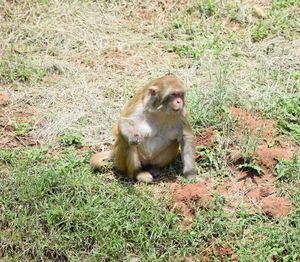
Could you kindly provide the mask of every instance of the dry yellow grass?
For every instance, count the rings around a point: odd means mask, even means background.
[[[299,56],[296,52],[299,40],[289,41],[276,35],[261,42],[253,43],[251,39],[251,31],[256,18],[252,17],[248,3],[238,5],[236,21],[223,15],[219,20],[216,15],[206,19],[202,18],[196,13],[182,17],[181,12],[191,7],[195,8],[195,1],[178,1],[174,0],[154,1],[73,1],[69,2],[55,1],[0,1],[0,53],[2,57],[13,54],[21,59],[29,59],[34,66],[48,72],[42,81],[18,82],[0,86],[1,90],[9,94],[16,106],[30,105],[36,115],[37,121],[43,123],[34,127],[33,135],[38,140],[48,143],[53,141],[57,135],[70,128],[82,132],[87,143],[111,142],[110,127],[118,116],[120,109],[132,91],[151,79],[170,72],[175,74],[193,89],[193,98],[199,98],[191,104],[198,105],[196,112],[209,110],[212,100],[218,96],[220,88],[226,87],[226,96],[234,100],[237,98],[246,107],[251,107],[251,103],[263,97],[262,104],[276,92],[276,81],[266,79],[265,74],[268,70],[288,68],[287,73],[299,69]],[[203,45],[203,54],[196,58],[180,56],[170,48],[181,45],[196,46]],[[189,36],[194,40],[187,42],[185,27],[195,30]],[[267,87],[262,90],[255,79],[262,77]],[[240,39],[238,44],[227,40],[235,34]],[[177,23],[183,25],[183,32],[173,26]],[[267,55],[266,50],[272,47],[272,55]],[[216,55],[220,48],[221,56]],[[223,6],[231,2],[224,1]]]

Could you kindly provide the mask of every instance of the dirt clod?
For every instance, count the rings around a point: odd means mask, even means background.
[[[270,170],[272,172],[276,165],[278,159],[283,159],[287,160],[291,158],[293,154],[292,149],[290,148],[282,148],[279,146],[270,147],[270,148],[266,145],[262,145],[258,146],[254,153],[257,157],[259,160],[259,165],[266,170]]]
[[[9,96],[3,93],[0,93],[0,107],[3,106],[7,106],[10,102],[10,98],[8,97]]]
[[[196,134],[195,143],[196,141],[196,146],[212,147],[213,145],[214,140],[215,132],[211,130],[204,129]]]
[[[271,120],[263,119],[262,119],[254,113],[240,108],[233,107],[231,110],[231,116],[235,119],[237,120],[237,132],[242,133],[244,133],[254,135],[258,137],[261,137],[264,141],[268,143],[272,141],[273,137],[276,136],[277,132],[273,122]]]
[[[183,217],[191,217],[193,216],[193,212],[190,207],[188,203],[194,203],[198,206],[203,206],[207,205],[210,200],[211,196],[211,194],[209,190],[205,184],[204,183],[190,184],[183,187],[181,187],[178,183],[174,183],[172,187],[173,195],[173,199],[175,203],[175,207],[179,207],[180,208],[180,212]]]
[[[263,212],[268,215],[274,217],[282,217],[286,215],[290,212],[291,208],[291,204],[290,204],[282,197],[277,197],[272,195],[265,198],[262,201],[261,207]]]

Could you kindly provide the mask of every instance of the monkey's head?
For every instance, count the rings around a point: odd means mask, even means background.
[[[182,82],[174,76],[170,75],[162,77],[151,82],[147,87],[148,96],[146,97],[147,103],[147,109],[151,112],[165,112],[169,114],[179,114],[183,110],[184,106],[184,102],[185,88]]]

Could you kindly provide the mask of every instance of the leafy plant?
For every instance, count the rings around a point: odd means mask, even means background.
[[[278,180],[283,180],[292,181],[298,179],[299,179],[300,166],[300,162],[298,157],[295,154],[291,160],[281,160],[283,159],[278,160],[278,164],[276,166],[276,170],[275,175]]]
[[[68,130],[59,138],[59,142],[61,146],[67,146],[65,147],[72,146],[79,147],[83,146],[83,137],[81,133],[74,131]]]
[[[300,139],[300,95],[285,99],[281,98],[278,100],[277,107],[277,112],[276,114],[278,119],[276,124],[280,127],[282,131],[290,136],[298,143],[299,143]]]
[[[20,122],[17,118],[13,118],[12,122],[12,126],[14,131],[17,136],[22,136],[26,135],[30,130],[31,132],[32,127],[32,123],[30,122]]]
[[[189,45],[184,45],[186,44],[179,46],[173,46],[172,45],[171,50],[176,53],[181,57],[198,58],[202,56],[203,52],[203,50],[193,47]]]
[[[20,56],[18,56],[14,54],[10,54],[6,56],[0,61],[0,83],[11,83],[15,81],[26,82],[32,79],[34,79],[41,80],[46,74],[47,73],[45,69],[35,66],[30,60]]]
[[[238,165],[238,168],[242,170],[248,170],[253,172],[253,171],[258,174],[261,174],[263,171],[263,169],[258,165],[257,160],[255,157],[250,155],[251,154],[246,153],[242,153],[242,155],[243,163]]]
[[[202,0],[204,1],[200,1],[199,5],[198,3],[198,9],[197,7],[200,16],[209,17],[213,16],[217,12],[218,8],[217,4],[215,0]]]
[[[258,42],[264,39],[268,36],[269,32],[268,28],[266,24],[262,22],[258,22],[258,23],[254,28],[253,32],[252,33],[252,38],[254,42]]]

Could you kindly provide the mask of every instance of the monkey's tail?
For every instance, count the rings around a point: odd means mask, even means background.
[[[104,162],[108,160],[113,160],[115,157],[114,151],[112,150],[108,150],[110,151],[105,151],[97,153],[91,156],[90,160],[90,164],[94,170],[100,170],[105,164]]]

